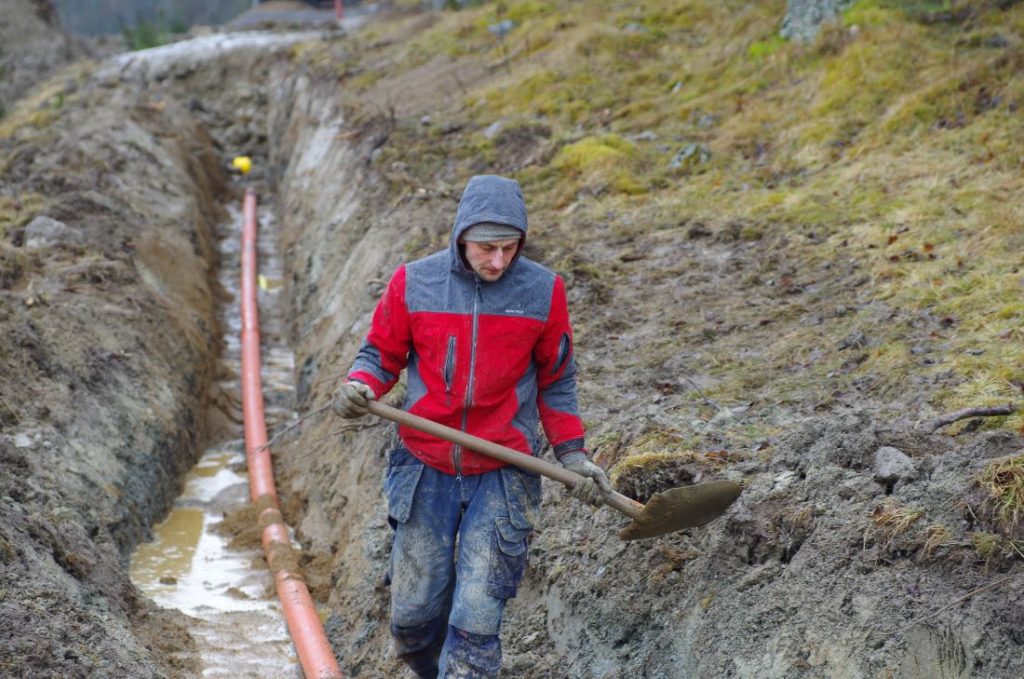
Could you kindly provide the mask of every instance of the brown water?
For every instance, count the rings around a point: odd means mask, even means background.
[[[245,470],[244,442],[240,438],[212,444],[186,477],[184,489],[169,516],[154,528],[154,541],[140,545],[132,556],[131,575],[135,584],[161,607],[178,609],[193,619],[190,629],[200,651],[204,677],[241,677],[274,678],[302,676],[273,587],[273,580],[258,549],[229,549],[228,540],[213,528],[225,514],[248,503],[248,483]],[[273,220],[268,209],[260,210],[260,317],[264,346],[263,381],[269,427],[291,418],[293,356],[287,347],[275,342],[282,336],[278,299],[281,293],[281,264],[274,250]],[[221,320],[225,331],[223,364],[230,377],[221,386],[240,399],[239,380],[240,360],[238,292],[241,215],[232,207],[231,220],[220,228],[222,265],[219,281],[235,299],[222,308]]]

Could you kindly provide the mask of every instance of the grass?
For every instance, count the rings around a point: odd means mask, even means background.
[[[617,135],[605,135],[596,137],[587,137],[577,142],[564,146],[553,159],[552,164],[555,169],[561,172],[574,192],[587,187],[593,193],[599,193],[607,189],[620,193],[635,194],[646,192],[646,187],[635,179],[638,153],[633,145]]]
[[[924,510],[902,506],[891,498],[887,498],[873,510],[871,517],[871,524],[874,530],[876,541],[886,549],[900,536],[907,532],[912,526],[924,516]]]
[[[1022,551],[1022,544],[1014,540],[998,534],[983,532],[975,532],[970,535],[972,545],[977,556],[985,562],[986,569],[990,567],[995,563],[1003,562],[1017,558],[1024,559],[1024,551]]]
[[[937,550],[954,544],[954,539],[950,530],[944,524],[931,524],[925,530],[925,541],[921,551],[923,557],[928,558],[934,555]]]
[[[167,44],[171,40],[172,34],[187,32],[187,27],[179,20],[168,23],[166,28],[155,23],[143,21],[132,27],[123,29],[123,36],[127,45],[130,50],[143,50]]]
[[[640,470],[644,470],[676,463],[686,463],[694,461],[698,456],[695,452],[688,450],[684,451],[671,451],[649,452],[633,454],[624,458],[612,467],[609,476],[613,483],[622,477]]]
[[[614,454],[602,454],[601,459],[603,464],[610,467],[609,476],[613,482],[641,473],[651,473],[661,470],[669,471],[690,463],[695,463],[703,468],[719,469],[733,459],[728,452],[723,450],[699,451],[693,448],[702,442],[692,434],[663,429],[654,429],[642,435],[622,448],[619,447],[620,439],[619,435],[611,434],[596,437],[595,442],[599,445],[610,445],[615,450]]]
[[[63,68],[46,80],[37,85],[16,102],[13,108],[6,111],[4,116],[0,117],[0,141],[13,139],[18,140],[22,136],[29,136],[47,129],[66,109],[69,100],[80,96],[76,91],[77,87],[86,81],[95,66],[94,62],[86,61],[77,61]],[[0,175],[6,170],[9,158],[0,157]]]
[[[1020,526],[1021,519],[1024,515],[1024,454],[991,462],[985,467],[979,477],[978,482],[987,494],[987,505],[991,510],[999,528],[1009,535],[1013,535]]]
[[[5,240],[10,232],[25,225],[41,212],[45,208],[46,200],[42,195],[34,193],[28,193],[17,196],[0,196],[0,240]]]
[[[578,225],[609,221],[617,237],[640,240],[667,224],[704,222],[712,233],[735,223],[737,240],[765,253],[763,269],[744,272],[753,297],[764,297],[782,278],[784,262],[799,262],[800,272],[785,275],[817,293],[800,293],[760,318],[738,298],[724,298],[718,310],[737,331],[704,330],[690,315],[666,331],[667,345],[650,349],[649,368],[686,346],[698,346],[715,381],[707,396],[725,402],[751,397],[774,403],[826,403],[857,385],[871,385],[883,399],[897,401],[918,378],[929,380],[928,405],[936,412],[1019,399],[1024,373],[1024,308],[1019,301],[1024,258],[1024,209],[1015,198],[1024,188],[1024,5],[984,5],[964,21],[931,21],[960,3],[857,1],[810,46],[782,41],[777,34],[785,1],[757,3],[654,0],[638,3],[509,0],[454,12],[404,17],[393,24],[377,26],[340,59],[321,58],[325,69],[342,63],[356,89],[438,58],[482,60],[492,66],[490,76],[462,88],[460,106],[447,114],[465,124],[469,134],[440,137],[401,124],[382,153],[383,166],[400,159],[422,186],[441,170],[459,178],[501,158],[501,149],[478,134],[496,120],[548,127],[553,152],[531,165],[511,170],[529,198],[532,219],[583,248],[605,237],[565,226],[569,209]],[[879,300],[901,319],[832,317],[834,307],[857,308]],[[869,344],[857,353],[836,347],[857,323],[869,330]],[[599,266],[602,282],[614,287],[617,274],[605,263],[579,259],[573,267]],[[984,427],[1024,430],[1024,419],[1019,415],[986,421]],[[856,263],[861,284],[834,275],[835,263]],[[518,24],[500,41],[486,28],[508,17]],[[699,162],[671,168],[672,158],[689,147]],[[805,323],[814,314],[830,320],[820,326]],[[652,270],[649,279],[685,273]],[[923,330],[907,319],[932,319]],[[754,344],[758,356],[739,359]],[[610,286],[601,304],[618,294]]]

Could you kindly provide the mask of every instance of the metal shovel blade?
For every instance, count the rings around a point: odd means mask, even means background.
[[[655,537],[683,529],[704,525],[721,515],[741,493],[741,485],[730,481],[713,481],[694,485],[675,488],[655,494],[630,524],[620,531],[619,536],[622,540],[631,540]]]

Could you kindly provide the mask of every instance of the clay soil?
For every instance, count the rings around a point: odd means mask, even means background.
[[[286,267],[298,415],[323,407],[353,358],[383,284],[398,263],[444,247],[462,185],[471,173],[508,173],[550,157],[552,141],[542,128],[505,136],[496,159],[465,153],[474,129],[439,122],[456,116],[457,100],[430,96],[446,82],[468,89],[497,73],[468,59],[433,61],[392,82],[383,76],[360,105],[345,99],[343,83],[294,48],[188,54],[159,63],[80,64],[36,92],[35,107],[10,115],[0,147],[0,672],[12,676],[196,676],[198,666],[184,616],[154,608],[128,582],[126,556],[166,511],[217,419],[219,347],[211,229],[242,182],[224,175],[231,156],[246,151],[258,168],[245,182],[275,197]],[[528,254],[565,275],[576,329],[582,406],[598,461],[611,468],[620,490],[641,500],[666,487],[721,477],[744,483],[744,494],[725,516],[702,528],[635,544],[618,541],[619,515],[578,507],[555,483],[545,483],[543,521],[533,538],[527,576],[505,619],[505,677],[1017,677],[1024,674],[1024,560],[1008,546],[980,551],[974,536],[1003,530],[977,479],[986,463],[1021,451],[1022,437],[1010,431],[923,434],[912,426],[934,384],[926,379],[879,396],[871,375],[836,386],[801,385],[796,364],[784,398],[773,398],[770,384],[751,385],[751,395],[722,403],[706,398],[702,355],[727,349],[755,363],[758,349],[807,324],[844,328],[851,316],[870,323],[906,323],[925,336],[938,319],[909,317],[877,300],[848,252],[822,253],[811,274],[770,224],[757,242],[742,238],[743,224],[670,220],[642,206],[625,209],[582,194],[572,207],[533,216]],[[315,598],[328,606],[327,631],[346,676],[405,676],[392,658],[383,576],[391,542],[379,485],[393,434],[387,425],[313,415],[276,441],[275,457],[286,517],[304,548],[302,565]],[[855,370],[862,342],[853,336],[843,348]],[[346,36],[333,33],[324,44],[343,54]]]

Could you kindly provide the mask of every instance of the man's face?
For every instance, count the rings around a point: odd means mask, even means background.
[[[483,242],[465,241],[464,246],[465,257],[470,266],[484,281],[493,282],[501,278],[516,254],[520,242],[519,238],[499,241]]]

